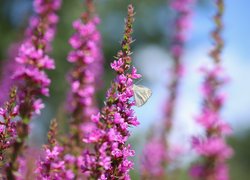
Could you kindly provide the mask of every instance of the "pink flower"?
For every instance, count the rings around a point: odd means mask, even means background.
[[[17,113],[19,107],[16,104],[16,99],[17,97],[16,90],[15,88],[11,90],[9,98],[9,101],[6,102],[3,108],[0,108],[0,123],[1,121],[0,128],[0,148],[1,146],[0,153],[0,160],[3,161],[4,161],[4,159],[3,152],[12,146],[14,146],[13,145],[17,139],[17,128],[18,122],[14,119],[16,119]]]
[[[40,110],[44,108],[45,107],[44,104],[43,104],[41,99],[37,99],[34,103],[33,107],[34,109],[34,111],[36,114],[40,114],[42,112]]]
[[[15,63],[15,59],[18,54],[18,50],[20,46],[20,43],[13,43],[8,49],[8,59],[5,60],[1,66],[5,68],[1,68],[0,87],[1,91],[0,96],[0,103],[1,107],[4,103],[4,102],[8,100],[7,98],[11,88],[15,82],[11,79],[11,75],[18,69],[19,69],[19,64]]]
[[[165,148],[163,142],[160,141],[162,140],[156,139],[151,139],[146,145],[144,149],[143,154],[141,161],[142,161],[141,168],[141,173],[145,175],[146,174],[148,174],[155,177],[159,177],[163,175],[165,171],[164,167],[162,165],[167,159]]]
[[[100,113],[96,114],[98,115],[92,115],[91,118],[92,122],[97,123],[99,122],[101,114],[100,116]]]
[[[182,61],[182,55],[183,57],[185,43],[187,39],[187,33],[189,29],[191,20],[190,19],[192,12],[192,6],[194,5],[194,1],[188,0],[170,0],[169,2],[174,14],[173,24],[172,22],[173,29],[171,37],[171,42],[170,53],[172,57],[172,61],[173,66],[170,72],[170,82],[168,86],[168,97],[166,101],[164,116],[162,123],[162,129],[154,130],[154,134],[149,138],[149,142],[147,143],[143,153],[142,162],[142,174],[145,179],[168,179],[167,174],[164,172],[173,161],[178,157],[173,154],[173,149],[165,137],[169,137],[174,119],[176,107],[176,103],[178,99],[178,91],[180,85],[181,79],[184,73],[184,69]],[[160,138],[156,136],[160,134]]]
[[[75,135],[77,137],[77,141],[81,140],[85,134],[85,129],[89,132],[88,128],[83,128],[87,123],[92,130],[93,124],[90,124],[91,120],[91,115],[96,114],[97,110],[95,98],[95,94],[98,88],[97,84],[100,79],[102,66],[102,61],[103,57],[101,49],[101,38],[95,40],[95,36],[100,36],[100,33],[97,28],[98,23],[94,19],[96,18],[90,18],[86,21],[79,19],[73,22],[73,27],[75,32],[70,39],[69,42],[73,49],[69,52],[68,57],[68,62],[73,63],[73,67],[69,74],[68,78],[71,88],[68,94],[68,101],[67,109],[72,119],[72,124],[76,125],[78,130]],[[98,140],[98,135],[90,139],[90,141]]]
[[[195,138],[193,138],[193,147],[196,151],[199,154],[203,156],[210,156],[217,157],[219,161],[220,160],[224,160],[230,158],[232,155],[232,149],[227,146],[223,139],[216,137],[212,138],[210,138],[206,140]]]
[[[96,116],[92,116],[92,120],[96,125],[96,129],[88,134],[86,138],[84,138],[84,142],[91,143],[94,147],[93,151],[85,151],[83,158],[82,170],[84,174],[88,175],[89,178],[98,179],[129,179],[129,170],[133,167],[133,163],[127,158],[134,156],[134,151],[130,149],[131,147],[126,142],[130,135],[128,128],[130,126],[138,125],[139,123],[134,114],[132,107],[135,103],[130,100],[133,96],[132,85],[133,87],[133,81],[141,76],[137,74],[135,68],[131,68],[130,45],[132,41],[131,32],[132,34],[131,24],[133,21],[133,7],[129,4],[128,11],[128,19],[126,22],[124,39],[122,43],[122,51],[118,51],[117,59],[111,64],[111,68],[114,69],[117,74],[112,83],[110,88],[107,92],[105,105],[101,112]],[[131,73],[128,71],[132,69]]]
[[[49,57],[47,53],[51,46],[51,42],[54,38],[55,33],[56,29],[56,25],[58,21],[58,17],[55,13],[60,6],[60,0],[54,0],[49,2],[42,0],[35,0],[34,3],[35,11],[37,12],[37,16],[32,17],[30,20],[30,24],[26,31],[26,37],[23,42],[19,49],[19,53],[16,60],[20,67],[16,71],[13,76],[14,84],[18,86],[20,103],[20,109],[22,109],[21,115],[30,118],[33,114],[33,112],[40,113],[40,109],[44,107],[40,101],[42,100],[37,101],[37,97],[41,95],[49,96],[49,90],[50,80],[47,76],[45,72],[46,69],[54,69],[55,67],[54,60]],[[29,104],[24,100],[28,98],[30,99]],[[56,6],[53,5],[57,1]],[[34,108],[26,108],[30,106]],[[43,33],[39,32],[43,30]],[[24,111],[22,110],[27,109]]]
[[[134,67],[132,67],[131,78],[134,79],[138,79],[142,77],[142,75],[141,74],[137,74],[137,69]]]
[[[229,179],[228,174],[228,170],[226,162],[233,154],[233,150],[227,145],[225,140],[225,136],[231,133],[231,129],[229,125],[222,120],[220,113],[222,108],[224,104],[225,96],[220,92],[222,87],[228,80],[225,76],[221,63],[220,53],[222,49],[223,41],[221,37],[223,8],[223,1],[216,1],[215,4],[216,4],[217,12],[214,17],[215,21],[215,29],[212,33],[212,37],[215,43],[215,45],[210,54],[213,59],[213,64],[212,68],[202,68],[201,70],[205,75],[205,79],[202,86],[203,100],[203,106],[202,111],[198,117],[197,121],[200,125],[204,127],[205,131],[205,135],[203,138],[197,137],[193,138],[193,147],[197,154],[201,156],[203,160],[199,163],[197,163],[191,168],[190,172],[193,177],[201,179],[225,180]]]
[[[17,160],[19,156],[24,152],[20,151],[28,147],[23,145],[29,133],[29,123],[35,113],[40,113],[40,109],[44,107],[39,96],[43,95],[48,96],[49,92],[50,80],[44,70],[55,68],[54,61],[47,54],[51,49],[51,42],[54,38],[56,27],[57,20],[55,20],[56,12],[60,6],[54,7],[53,5],[55,1],[61,1],[59,0],[53,0],[49,1],[45,0],[35,0],[34,5],[36,14],[30,19],[30,23],[26,31],[25,37],[21,44],[19,48],[18,56],[15,58],[16,62],[18,68],[10,75],[13,79],[11,86],[17,86],[18,92],[17,97],[15,103],[19,106],[15,110],[15,115],[21,118],[21,121],[17,121],[18,126],[19,130],[17,131],[18,141],[14,140],[13,151],[11,155],[12,162],[9,164],[8,171],[10,177],[13,176],[16,168],[19,168]],[[54,14],[52,19],[50,14]],[[56,3],[59,5],[61,3]]]
[[[35,173],[36,173],[37,177],[37,179],[63,179],[72,180],[76,177],[71,167],[73,167],[76,162],[76,158],[72,155],[68,154],[65,153],[65,148],[64,148],[58,144],[57,140],[55,139],[56,135],[56,129],[57,125],[56,121],[52,121],[49,132],[48,133],[48,145],[45,145],[43,149],[43,156],[39,157],[41,158],[37,160],[37,165]]]
[[[125,63],[121,60],[123,59],[118,59],[118,60],[111,63],[111,68],[115,70],[115,71],[119,71],[123,65]]]

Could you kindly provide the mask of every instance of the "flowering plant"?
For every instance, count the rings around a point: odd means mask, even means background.
[[[226,137],[232,133],[230,125],[224,121],[221,112],[225,102],[225,96],[222,89],[228,80],[223,69],[221,55],[224,43],[221,36],[224,7],[223,0],[215,0],[216,14],[214,18],[215,29],[212,33],[214,47],[210,53],[212,60],[211,67],[203,66],[202,71],[205,77],[202,86],[203,103],[200,114],[195,118],[197,124],[202,126],[204,134],[188,137],[189,141],[179,143],[177,148],[172,145],[170,137],[175,123],[178,106],[177,102],[182,101],[179,91],[183,77],[185,48],[190,27],[195,0],[170,0],[168,4],[173,20],[170,30],[170,40],[169,53],[171,57],[171,65],[169,83],[167,90],[168,97],[164,103],[162,120],[160,125],[150,129],[151,133],[145,144],[144,150],[131,140],[131,128],[147,122],[139,121],[136,114],[136,106],[142,108],[137,111],[147,115],[151,113],[152,106],[148,106],[148,112],[144,113],[147,109],[143,106],[152,94],[151,89],[135,84],[141,77],[133,63],[137,56],[133,56],[132,49],[135,14],[134,5],[128,4],[124,30],[118,51],[112,62],[108,63],[104,62],[104,57],[109,55],[105,47],[111,44],[104,34],[112,32],[108,23],[113,23],[116,17],[102,18],[103,7],[95,4],[93,0],[85,0],[83,4],[85,9],[81,16],[72,22],[73,32],[69,32],[68,43],[59,37],[61,45],[65,44],[70,46],[71,50],[62,54],[65,64],[71,66],[65,76],[69,86],[63,102],[63,110],[56,106],[50,107],[42,98],[50,96],[50,88],[52,81],[47,71],[59,68],[59,57],[53,55],[55,45],[53,41],[66,22],[71,21],[68,10],[66,18],[60,12],[62,0],[33,0],[34,14],[30,19],[21,41],[10,46],[7,60],[4,64],[0,79],[0,179],[7,180],[24,180],[28,179],[55,180],[65,179],[70,180],[86,179],[97,180],[124,180],[133,179],[133,174],[140,174],[142,179],[176,179],[183,169],[177,169],[176,163],[180,153],[184,151],[184,144],[190,144],[200,159],[190,166],[190,177],[199,180],[226,180],[230,178],[226,161],[232,156],[233,150],[226,142]],[[38,124],[33,120],[44,112],[40,111],[46,106],[48,107],[45,111],[49,117],[50,110],[59,115],[50,122],[46,140],[41,143],[33,141],[33,128]],[[135,155],[142,150],[140,172],[131,170],[137,170]],[[105,80],[111,77],[112,81],[106,92],[106,96],[99,93],[106,85]],[[135,34],[141,43],[142,29],[140,25]],[[106,77],[106,69],[112,70],[112,76]],[[38,130],[43,132],[45,128],[40,125]],[[102,27],[109,27],[109,32],[104,31]],[[63,8],[68,8],[68,1],[64,1],[65,5]],[[151,61],[155,64],[156,53]],[[59,15],[62,20],[58,27]],[[57,97],[52,92],[52,99]],[[141,136],[137,136],[139,140],[141,142]],[[114,39],[115,34],[111,34]]]

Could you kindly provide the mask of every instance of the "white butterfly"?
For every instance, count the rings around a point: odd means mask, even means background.
[[[140,107],[140,106],[144,105],[151,96],[152,95],[152,91],[148,88],[140,85],[135,85],[134,83],[133,87],[134,97],[136,104],[136,106]]]

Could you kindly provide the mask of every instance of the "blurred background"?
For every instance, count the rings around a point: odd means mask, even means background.
[[[172,61],[169,53],[172,19],[173,15],[166,0],[96,0],[97,11],[102,21],[100,28],[103,38],[103,44],[105,59],[105,71],[103,77],[104,82],[102,90],[98,94],[98,100],[101,107],[105,97],[105,93],[114,75],[109,65],[120,46],[119,45],[122,36],[127,5],[133,2],[136,12],[136,18],[133,35],[136,41],[133,45],[133,57],[134,63],[143,77],[140,83],[152,89],[153,95],[143,107],[135,109],[141,125],[131,130],[132,134],[131,142],[137,150],[136,166],[132,173],[132,179],[138,179],[138,165],[140,153],[150,129],[160,123],[163,115],[163,106],[166,102],[167,92],[168,76]],[[235,151],[235,155],[230,161],[230,172],[232,180],[250,180],[250,174],[250,85],[250,52],[250,25],[249,21],[250,17],[250,1],[246,0],[239,1],[225,1],[224,31],[222,36],[225,40],[225,48],[223,52],[223,64],[230,78],[230,82],[224,90],[228,97],[223,112],[223,118],[233,126],[234,134],[228,140]],[[195,156],[190,147],[190,137],[203,132],[195,122],[193,117],[199,113],[202,98],[199,90],[203,79],[199,69],[202,65],[207,64],[210,60],[208,53],[212,46],[212,41],[209,34],[213,28],[212,17],[214,13],[214,6],[211,0],[199,0],[194,8],[192,20],[192,27],[189,31],[183,60],[185,67],[185,73],[181,85],[176,118],[171,135],[171,143],[176,146],[183,146],[185,150],[179,158],[176,165],[180,170],[177,179],[187,179],[187,169],[191,162],[195,160]],[[46,133],[51,119],[55,117],[61,121],[61,133],[67,129],[67,120],[63,111],[64,107],[65,96],[68,89],[68,84],[65,79],[67,73],[71,66],[66,59],[70,47],[67,41],[74,31],[71,25],[72,21],[79,17],[84,8],[83,1],[77,1],[64,1],[60,13],[60,21],[56,38],[53,44],[53,51],[51,56],[55,59],[57,69],[48,73],[52,81],[50,97],[45,99],[46,107],[42,112],[41,116],[36,118],[32,124],[32,131],[30,142],[36,145],[40,145],[46,141]],[[21,41],[29,16],[33,13],[32,6],[32,0],[0,0],[0,77],[3,68],[3,64],[7,56],[8,48],[15,42]]]

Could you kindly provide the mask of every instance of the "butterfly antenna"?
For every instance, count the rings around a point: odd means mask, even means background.
[[[143,78],[142,78],[138,80],[135,84],[137,84],[143,80]]]
[[[130,42],[133,43],[137,40],[135,39],[134,39]]]
[[[131,52],[128,54],[129,56],[133,54],[133,52]]]

